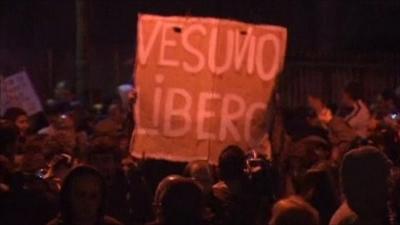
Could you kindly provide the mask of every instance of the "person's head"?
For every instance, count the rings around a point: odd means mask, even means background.
[[[351,82],[347,84],[343,90],[342,95],[342,104],[347,107],[352,107],[355,102],[362,99],[362,87],[360,83],[356,82]]]
[[[0,155],[2,155],[6,157],[11,160],[13,160],[13,155],[15,154],[17,141],[18,134],[18,130],[16,126],[11,121],[0,119]]]
[[[343,192],[351,209],[352,209],[361,217],[378,216],[385,212],[387,204],[388,192],[388,181],[390,169],[390,163],[384,153],[376,148],[371,146],[365,146],[352,150],[345,155],[342,163],[341,172],[341,180]]]
[[[340,203],[340,197],[338,191],[338,185],[336,180],[336,176],[335,169],[329,161],[324,161],[315,166],[307,171],[301,178],[297,180],[298,182],[295,187],[297,194],[301,196],[314,207],[316,208],[320,215],[320,219],[322,224],[328,224],[331,217],[337,209]]]
[[[67,224],[73,224],[74,222],[91,221],[96,221],[104,216],[106,188],[104,179],[98,171],[93,168],[85,166],[81,166],[75,168],[68,174],[63,183],[60,192],[60,212],[63,219]]]
[[[244,152],[241,148],[237,146],[232,145],[227,147],[222,151],[222,152],[219,157],[219,163],[218,165],[220,179],[224,181],[240,179],[244,175],[245,161],[245,156]]]
[[[200,222],[203,211],[203,195],[199,186],[191,179],[175,175],[164,178],[160,183],[155,194],[154,204],[158,212],[158,220],[167,224],[174,224],[178,225],[195,224]]]
[[[285,199],[278,201],[274,206],[272,210],[272,217],[268,225],[319,225],[319,217],[318,213],[311,205],[306,202],[301,198],[296,196],[292,196]]]
[[[23,109],[15,107],[14,107],[7,109],[5,113],[4,114],[4,119],[6,119],[14,123],[18,128],[20,134],[22,135],[26,134],[30,126],[29,119],[27,114]]]
[[[212,167],[207,161],[203,160],[196,160],[198,161],[193,161],[187,164],[187,165],[184,171],[185,176],[193,178],[196,182],[198,182],[205,193],[211,192],[212,186],[215,182],[215,176],[214,171]]]
[[[318,136],[312,135],[299,140],[293,144],[293,150],[289,152],[288,165],[289,169],[293,173],[301,176],[305,174],[308,169],[309,169],[317,163],[321,161],[326,160],[330,157],[331,151],[331,147],[326,140]]]
[[[119,155],[119,151],[117,142],[113,137],[109,136],[101,136],[94,138],[91,142],[89,146],[87,158],[88,164],[92,166],[98,170],[105,178],[107,182],[111,182],[113,179],[118,169],[121,168],[121,159]]]
[[[61,114],[56,117],[54,123],[53,123],[55,128],[59,131],[74,131],[76,127],[76,122],[73,114],[71,113],[64,113],[66,114]]]
[[[328,142],[328,141],[321,137],[316,135],[311,135],[304,138],[300,141],[298,143],[296,146],[298,151],[302,151],[305,155],[307,160],[311,161],[309,166],[313,166],[311,164],[312,164],[322,160],[328,160],[330,156],[331,152],[331,146]]]
[[[59,81],[56,85],[55,89],[54,90],[54,97],[59,101],[71,101],[73,98],[73,88],[70,82],[63,80],[64,81]]]

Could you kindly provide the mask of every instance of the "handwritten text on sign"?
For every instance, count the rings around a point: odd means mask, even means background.
[[[273,88],[276,76],[282,68],[286,41],[286,29],[278,27],[250,25],[233,21],[202,18],[162,17],[143,15],[139,19],[136,80],[139,96],[136,111],[137,128],[135,133],[134,154],[146,152],[147,156],[181,161],[203,158],[214,158],[225,145],[236,144],[247,147],[253,143],[262,135],[265,109]]]
[[[2,81],[1,88],[1,105],[0,107],[3,114],[8,108],[14,107],[18,107],[24,109],[29,115],[33,115],[41,111],[42,111],[42,106],[40,101],[35,91],[27,73],[25,71],[21,71],[6,78]]]

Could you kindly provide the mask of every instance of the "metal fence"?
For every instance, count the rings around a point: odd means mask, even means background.
[[[365,96],[368,100],[386,88],[393,88],[400,85],[400,55],[386,54],[374,54],[358,55],[354,54],[344,55],[299,53],[287,57],[284,71],[279,80],[278,87],[282,102],[285,106],[293,107],[305,104],[306,96],[309,91],[320,93],[328,102],[334,102],[338,99],[341,90],[347,82],[355,80],[363,84]],[[22,60],[18,62],[8,62],[9,68],[3,68],[0,62],[1,72],[6,75],[16,72],[22,68],[13,65],[24,65],[43,101],[52,95],[52,91],[58,80],[69,80],[73,82],[75,75],[75,56],[73,51],[51,49],[38,51],[31,55],[27,55],[22,51],[13,51],[6,54],[14,54],[10,58]],[[117,85],[131,80],[133,68],[132,61],[132,49],[121,47],[116,48],[111,47],[92,50],[90,62],[89,91],[93,101],[114,93]]]
[[[309,57],[305,60],[300,58],[294,59],[288,59],[285,69],[279,81],[279,90],[282,103],[286,106],[292,107],[304,105],[306,101],[306,95],[310,92],[317,93],[324,98],[327,102],[334,103],[338,101],[341,91],[346,84],[351,81],[358,81],[363,87],[363,95],[366,100],[373,100],[374,97],[385,89],[389,88],[393,89],[400,86],[400,59],[399,55],[378,54],[373,56],[369,55],[335,56],[336,57],[315,56]]]

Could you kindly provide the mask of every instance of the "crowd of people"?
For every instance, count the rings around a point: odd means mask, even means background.
[[[71,91],[61,86],[55,91],[55,99],[47,102],[45,112],[32,118],[21,108],[8,108],[0,120],[0,224],[9,225],[173,225],[400,225],[400,112],[399,97],[394,90],[385,90],[375,99],[368,101],[362,98],[362,86],[354,81],[343,88],[341,100],[337,106],[327,103],[320,95],[311,92],[306,96],[309,106],[290,110],[279,109],[284,132],[280,149],[272,149],[272,159],[255,149],[243,149],[234,145],[227,146],[219,156],[218,165],[211,165],[206,161],[196,161],[185,163],[177,163],[152,159],[135,159],[128,153],[134,121],[129,107],[123,106],[119,100],[110,101],[102,107],[98,105],[89,109],[75,101]],[[133,105],[136,97],[133,93],[130,100]]]

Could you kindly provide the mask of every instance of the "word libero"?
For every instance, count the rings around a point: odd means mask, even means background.
[[[182,20],[159,20],[143,21],[139,24],[137,62],[137,71],[142,73],[135,76],[147,76],[137,79],[153,79],[152,97],[140,95],[142,85],[138,82],[139,102],[146,98],[147,104],[153,104],[147,112],[137,112],[138,132],[142,134],[159,135],[170,137],[181,137],[194,132],[198,140],[216,140],[223,141],[227,139],[228,135],[235,141],[251,141],[251,128],[255,115],[266,110],[267,99],[256,95],[267,96],[263,93],[246,95],[247,99],[241,96],[254,90],[251,86],[246,86],[237,91],[220,93],[216,90],[200,90],[192,85],[164,85],[164,81],[174,76],[178,73],[196,77],[200,82],[204,82],[203,76],[231,76],[235,73],[254,75],[260,78],[255,82],[271,82],[280,71],[283,47],[281,39],[272,32],[263,32],[255,26],[237,26],[221,24],[219,20],[211,19],[200,19],[189,22]],[[151,118],[151,124],[144,124],[140,117]],[[209,126],[210,121],[218,121],[218,125]],[[245,76],[238,76],[239,84],[241,79],[249,79]],[[229,82],[223,84],[229,86]],[[153,74],[144,73],[148,71]]]

